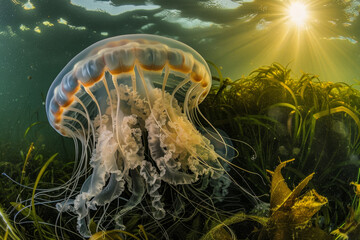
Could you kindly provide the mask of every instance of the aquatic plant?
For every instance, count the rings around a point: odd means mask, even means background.
[[[132,239],[138,240],[143,239],[147,240],[149,239],[146,232],[145,231],[144,227],[141,225],[138,226],[139,230],[140,231],[138,232],[142,234],[141,238],[136,236],[136,235],[130,233],[122,230],[114,230],[104,231],[98,232],[92,235],[89,239],[90,240],[101,240],[99,239],[106,240],[110,240],[117,239],[121,240],[124,238],[121,236],[127,236],[131,238]]]
[[[285,167],[287,163],[294,161],[294,158],[280,163],[276,168],[274,172],[268,171],[272,176],[270,192],[270,212],[269,217],[247,214],[242,211],[237,213],[212,227],[210,231],[203,236],[201,240],[220,239],[237,239],[236,235],[232,229],[231,225],[240,225],[246,221],[258,222],[261,226],[259,229],[255,227],[247,237],[247,239],[272,239],[276,240],[291,239],[296,235],[296,239],[333,239],[330,235],[318,228],[312,226],[311,221],[312,216],[318,212],[323,205],[327,204],[327,199],[319,194],[313,189],[301,194],[304,189],[315,174],[313,173],[306,177],[291,191],[281,173],[281,169]]]
[[[165,214],[164,218],[155,219],[153,201],[149,186],[140,173],[141,164],[128,171],[130,178],[124,180],[124,191],[115,199],[95,208],[80,208],[87,211],[85,223],[90,238],[95,239],[127,238],[134,239],[170,239],[180,234],[185,239],[251,239],[293,233],[325,239],[343,239],[355,236],[358,231],[359,204],[356,197],[346,220],[346,205],[354,197],[347,185],[348,179],[357,179],[357,153],[359,149],[359,92],[350,86],[340,83],[321,82],[316,76],[305,74],[298,79],[292,78],[289,69],[276,64],[258,69],[248,76],[235,80],[223,77],[219,68],[219,77],[213,77],[215,85],[199,107],[194,103],[190,106],[190,97],[186,98],[186,93],[190,91],[192,82],[176,89],[175,80],[186,81],[169,70],[169,82],[174,86],[163,86],[164,70],[160,73],[142,69],[135,65],[118,96],[111,74],[107,73],[90,89],[107,119],[100,119],[98,106],[81,85],[77,85],[84,93],[72,96],[83,101],[85,108],[78,104],[66,106],[76,109],[73,116],[67,107],[62,107],[64,120],[53,124],[65,124],[80,140],[75,141],[77,156],[73,176],[71,172],[74,162],[67,159],[68,154],[61,153],[55,158],[48,160],[54,155],[33,131],[37,130],[41,123],[36,121],[25,130],[24,137],[17,145],[3,144],[0,166],[4,173],[0,179],[0,183],[5,194],[0,195],[2,211],[7,216],[7,223],[21,239],[81,239],[74,224],[79,215],[75,206],[75,200],[86,194],[96,167],[100,169],[103,164],[95,164],[101,148],[99,144],[100,129],[111,130],[115,117],[126,119],[135,113],[137,122],[132,128],[140,129],[142,137],[138,141],[144,161],[149,161],[157,172],[162,171],[152,157],[149,134],[146,123],[153,116],[159,118],[162,114],[147,114],[158,107],[169,112],[169,104],[176,114],[165,117],[157,134],[186,154],[180,156],[182,168],[176,170],[180,175],[193,176],[194,172],[189,168],[186,156],[196,153],[201,166],[219,176],[213,178],[210,174],[198,175],[198,180],[188,184],[174,184],[162,179],[158,191]],[[140,172],[136,177],[145,187],[138,204],[114,221],[113,217],[122,212],[128,200],[135,199],[132,179],[134,170]],[[198,137],[189,139],[176,139],[179,128],[172,128],[181,121],[183,129],[189,128]],[[292,186],[299,185],[292,192],[289,187],[269,190],[269,186],[277,179]],[[144,80],[157,78],[147,86],[151,102],[147,97],[138,69],[144,72]],[[290,163],[282,175],[276,167],[279,158],[284,167],[289,156],[297,159]],[[206,144],[188,149],[179,144],[193,142],[197,138]],[[102,154],[120,159],[123,154],[119,150],[107,152],[103,149]],[[0,221],[0,237],[10,236],[4,221]],[[62,214],[57,217],[56,203],[65,210],[74,211],[76,214]],[[108,191],[112,173],[105,175],[104,185],[101,192]],[[238,183],[246,181],[253,193],[246,195]],[[302,195],[299,190],[307,184],[318,192],[311,190]],[[135,73],[137,96],[133,91],[131,75]],[[267,169],[275,169],[272,181],[268,180]],[[107,79],[110,95],[103,88],[103,79]],[[298,209],[308,209],[304,217],[298,216]],[[213,156],[213,162],[205,158],[204,151]],[[134,130],[127,138],[135,137],[139,131]],[[124,161],[115,163],[124,171]],[[324,201],[325,195],[329,202],[319,210]],[[155,105],[156,99],[162,99],[162,104]],[[278,202],[282,207],[274,208],[274,202]],[[142,103],[145,107],[140,110],[136,106]],[[84,201],[91,203],[95,196]],[[124,128],[125,124],[119,126],[119,132]],[[262,196],[262,201],[258,200],[255,195]],[[100,98],[102,92],[106,93],[105,98]],[[294,230],[292,226],[302,226]]]
[[[6,225],[8,229],[12,228],[11,232],[7,231],[8,239],[55,239],[56,234],[54,224],[57,218],[55,218],[57,211],[52,208],[47,208],[45,201],[49,197],[43,196],[44,205],[31,204],[33,199],[35,199],[39,190],[36,185],[41,184],[41,187],[52,186],[57,182],[61,183],[62,178],[65,179],[70,177],[68,173],[71,168],[62,160],[57,160],[52,157],[49,157],[52,163],[51,167],[47,168],[47,155],[53,154],[47,150],[45,143],[40,140],[33,137],[38,135],[33,127],[40,122],[35,122],[26,129],[22,139],[15,145],[11,147],[23,145],[22,149],[11,150],[7,150],[6,154],[7,158],[0,163],[2,173],[0,177],[0,182],[3,192],[0,196],[0,201],[3,207],[1,211],[7,220]],[[68,228],[63,230],[63,236],[69,237],[69,233],[73,232],[70,225]],[[0,231],[0,240],[5,235]],[[62,220],[66,222],[70,219],[63,218]],[[73,238],[77,234],[70,235]],[[40,182],[41,176],[43,181]]]
[[[304,73],[298,78],[293,77],[290,69],[276,63],[256,69],[250,74],[234,80],[224,77],[220,69],[213,64],[215,69],[218,73],[218,77],[213,77],[214,85],[208,96],[200,107],[203,113],[212,123],[215,127],[220,128],[227,132],[232,139],[240,139],[250,144],[257,154],[233,140],[234,147],[241,153],[232,163],[253,172],[257,172],[266,180],[266,169],[273,169],[279,158],[284,161],[291,158],[298,159],[286,173],[285,178],[290,178],[293,184],[313,172],[317,173],[312,181],[321,195],[328,196],[329,204],[321,210],[324,224],[328,226],[340,224],[344,220],[347,213],[346,203],[350,203],[352,193],[344,186],[349,179],[356,179],[359,165],[358,153],[360,149],[360,123],[359,119],[360,93],[356,88],[341,82],[333,83],[319,80],[318,76]],[[263,184],[261,179],[253,175],[244,174],[243,176],[257,196],[268,193],[266,184]],[[244,197],[243,204],[248,200]]]
[[[352,206],[349,206],[349,214],[345,220],[345,222],[338,228],[330,233],[336,236],[336,240],[346,240],[350,239],[355,240],[360,239],[360,184],[353,182],[349,183],[354,186],[354,190],[355,194],[354,200]]]
[[[92,233],[89,228],[90,221],[97,221],[96,232],[100,229],[108,229],[109,222],[115,221],[116,228],[125,229],[123,218],[127,213],[142,204],[146,191],[151,199],[151,206],[146,206],[144,212],[151,211],[153,219],[158,220],[165,218],[166,208],[161,199],[168,187],[163,187],[164,182],[173,188],[185,185],[190,187],[193,183],[201,181],[201,187],[196,187],[191,192],[211,208],[214,201],[219,201],[226,195],[230,180],[226,174],[229,162],[235,153],[216,128],[203,128],[199,120],[209,123],[202,115],[198,107],[211,89],[211,76],[208,66],[201,56],[187,45],[167,38],[151,35],[126,35],[104,40],[94,44],[76,56],[59,74],[49,89],[46,102],[46,109],[49,122],[60,134],[74,139],[77,160],[73,176],[63,187],[65,198],[55,206],[61,212],[70,211],[77,215],[78,230],[84,237],[90,237]],[[120,200],[125,203],[116,208],[112,218],[106,212],[112,202]],[[96,212],[99,206],[103,206],[104,212],[95,220],[92,212]],[[209,197],[199,192],[211,185],[213,190]],[[173,207],[175,213],[184,206],[176,201]],[[82,178],[84,180],[81,189],[76,189]]]
[[[291,191],[288,187],[281,173],[281,169],[288,163],[295,160],[294,159],[282,162],[276,167],[274,172],[268,171],[272,176],[270,198],[270,217],[265,229],[260,234],[260,236],[264,235],[266,239],[270,237],[270,239],[287,239],[295,234],[299,236],[304,229],[308,227],[312,216],[320,210],[320,208],[328,202],[327,198],[320,195],[313,189],[301,195],[302,190],[306,187],[315,173],[310,174],[304,179]]]
[[[9,239],[14,240],[19,240],[24,238],[22,234],[15,228],[7,215],[4,210],[3,211],[1,204],[0,207],[0,239],[5,240]]]

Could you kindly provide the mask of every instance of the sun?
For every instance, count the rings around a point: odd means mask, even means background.
[[[294,2],[289,6],[288,11],[288,16],[291,21],[297,26],[300,27],[304,26],[308,17],[308,13],[305,4],[304,4],[300,2]]]

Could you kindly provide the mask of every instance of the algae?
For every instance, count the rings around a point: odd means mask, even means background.
[[[304,73],[298,78],[293,77],[290,68],[275,63],[255,70],[249,75],[233,80],[224,76],[219,67],[213,65],[218,76],[213,78],[214,86],[205,101],[199,106],[203,114],[216,127],[228,133],[238,154],[231,164],[233,168],[229,173],[234,181],[245,181],[251,190],[261,200],[255,203],[232,187],[223,202],[219,202],[203,206],[191,191],[183,195],[173,195],[170,190],[166,197],[177,203],[174,215],[159,222],[143,216],[136,209],[123,219],[127,230],[121,233],[116,229],[104,231],[98,231],[97,220],[92,218],[92,239],[218,239],[355,239],[359,234],[360,213],[358,177],[360,144],[360,122],[359,118],[360,94],[356,87],[340,82],[335,83],[322,81],[315,75]],[[50,151],[38,133],[34,134],[43,125],[38,121],[33,123],[26,129],[21,140],[17,144],[5,143],[1,144],[0,167],[3,173],[0,178],[0,182],[3,192],[0,196],[0,239],[80,239],[75,226],[76,219],[71,216],[62,216],[57,219],[58,213],[50,199],[42,199],[42,204],[34,204],[38,187],[42,189],[66,182],[70,178],[74,163],[66,152],[54,157],[54,152]],[[275,169],[272,178],[268,177],[269,169]],[[207,198],[211,197],[209,193],[203,193],[202,197]],[[348,182],[352,182],[355,192],[348,186]],[[108,207],[116,209],[117,203]],[[285,168],[287,172],[281,173],[281,168]],[[101,216],[100,208],[97,217]],[[200,187],[202,183],[194,183]],[[179,191],[175,188],[171,191]]]

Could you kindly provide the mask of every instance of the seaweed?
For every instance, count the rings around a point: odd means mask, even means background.
[[[236,187],[230,186],[229,193],[223,202],[211,205],[202,205],[201,199],[193,197],[200,194],[182,190],[187,186],[179,186],[168,191],[166,198],[178,203],[173,215],[158,222],[135,209],[124,218],[126,231],[116,229],[109,223],[107,230],[98,227],[98,220],[103,213],[99,207],[95,218],[90,220],[91,239],[234,239],[289,239],[296,235],[295,239],[356,239],[360,231],[359,177],[360,127],[360,92],[353,86],[340,82],[335,83],[322,81],[315,75],[304,73],[298,78],[292,77],[291,69],[277,63],[259,68],[246,76],[233,80],[223,74],[221,69],[214,64],[210,63],[218,74],[213,78],[214,86],[208,96],[200,106],[201,111],[214,126],[225,131],[229,136],[238,154],[231,162],[233,169],[229,173],[232,179],[237,182],[245,181],[249,187],[249,191],[257,197],[257,201],[238,191]],[[54,153],[44,141],[41,130],[43,124],[38,120],[28,126],[17,143],[6,142],[0,145],[0,168],[3,173],[0,178],[3,193],[0,197],[0,239],[80,239],[75,226],[76,219],[70,215],[59,216],[50,197],[42,196],[41,204],[35,204],[38,190],[65,183],[70,178],[74,161],[70,159],[71,154],[64,152]],[[109,209],[115,210],[123,199],[119,199],[118,203],[110,204]],[[212,193],[205,192],[201,197],[210,198]],[[355,194],[348,185],[349,181],[354,186]],[[170,193],[172,191],[184,192],[184,195]],[[200,183],[194,183],[195,187],[202,187]],[[286,169],[282,175],[281,168]],[[275,169],[274,173],[267,169]]]
[[[103,231],[95,233],[88,239],[90,240],[111,240],[116,240],[114,239],[121,240],[126,238],[122,236],[128,236],[131,238],[129,239],[142,240],[149,240],[148,236],[143,226],[138,224],[139,232],[137,235],[141,236],[139,237],[129,232],[121,230],[116,230]]]
[[[359,240],[360,238],[360,184],[355,182],[351,182],[350,185],[353,185],[355,194],[354,200],[351,206],[349,206],[349,213],[343,224],[338,228],[330,233],[336,236],[336,240],[346,240],[350,239],[355,240]]]
[[[352,197],[351,191],[344,186],[350,179],[355,180],[357,176],[357,170],[360,166],[358,156],[360,149],[360,93],[355,87],[339,81],[335,83],[322,81],[315,75],[304,73],[298,78],[292,76],[291,69],[278,63],[258,68],[246,76],[233,80],[222,73],[220,68],[211,63],[218,75],[213,77],[214,86],[205,101],[200,105],[200,109],[215,127],[223,130],[228,133],[230,138],[242,141],[234,141],[234,146],[239,153],[232,163],[251,172],[260,174],[261,178],[253,174],[246,174],[242,176],[249,185],[250,190],[267,202],[269,181],[266,176],[266,170],[274,168],[279,160],[283,161],[293,158],[297,159],[288,170],[284,177],[289,180],[290,186],[312,172],[316,172],[312,184],[316,186],[321,195],[327,196],[329,203],[322,211],[322,224],[331,227],[338,225],[345,219],[347,212],[345,205],[351,201]],[[252,208],[253,203],[249,202],[246,197],[241,197],[242,207]]]
[[[247,238],[251,236],[251,239],[263,240],[268,239],[280,240],[285,239],[294,239],[293,235],[298,239],[334,239],[331,235],[311,224],[312,216],[318,212],[323,205],[327,204],[327,198],[320,195],[313,189],[309,190],[303,194],[301,194],[304,189],[312,178],[314,173],[307,176],[291,191],[287,185],[280,170],[285,167],[287,163],[294,161],[294,158],[280,163],[276,168],[274,172],[268,171],[272,176],[270,192],[270,212],[269,217],[262,217],[257,215],[249,214],[241,211],[226,219],[222,222],[213,226],[200,240],[221,239],[237,239],[235,234],[230,225],[241,226],[242,222],[249,221],[260,223],[261,228],[254,228]]]
[[[1,225],[0,234],[0,239],[57,239],[55,224],[57,214],[56,210],[49,208],[45,204],[35,205],[35,195],[37,191],[37,186],[40,184],[45,188],[55,183],[57,179],[65,181],[69,176],[71,166],[55,159],[58,154],[51,154],[46,148],[45,143],[33,138],[38,134],[31,134],[32,142],[27,139],[31,131],[37,131],[34,127],[41,122],[35,122],[25,130],[24,137],[17,145],[21,150],[17,150],[18,154],[14,154],[14,146],[6,148],[5,160],[1,161],[2,171],[0,179],[0,184],[4,193],[0,195],[0,201],[2,204],[1,213],[3,220],[0,224]],[[70,239],[70,237],[64,233],[65,239]],[[53,163],[52,167],[48,168],[48,164]],[[69,228],[66,232],[74,231]],[[64,222],[70,220],[65,218]],[[47,160],[46,156],[50,156]],[[43,177],[43,181],[39,181]]]
[[[23,236],[19,230],[15,227],[14,227],[12,222],[2,208],[0,204],[0,239],[7,240],[7,239],[11,239],[18,240],[23,239]]]

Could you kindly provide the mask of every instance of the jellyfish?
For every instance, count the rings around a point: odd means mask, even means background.
[[[49,89],[46,100],[46,110],[49,123],[60,134],[74,139],[77,160],[72,177],[67,186],[71,192],[56,206],[59,212],[71,211],[77,215],[77,229],[82,236],[87,237],[91,235],[89,227],[92,211],[117,199],[127,190],[131,195],[125,204],[118,209],[113,218],[119,228],[124,228],[123,217],[142,202],[146,194],[151,200],[151,213],[154,219],[162,219],[167,214],[162,197],[161,186],[165,184],[173,186],[182,185],[190,185],[202,179],[205,186],[209,185],[214,188],[213,196],[220,198],[226,195],[230,180],[226,176],[227,168],[225,162],[233,157],[234,151],[229,150],[232,142],[224,140],[224,134],[216,129],[203,127],[202,122],[210,124],[201,113],[198,106],[208,94],[212,82],[210,70],[204,59],[192,48],[178,41],[154,35],[135,34],[114,37],[97,42],[81,52],[69,62],[56,78]],[[78,189],[80,178],[86,179]]]

